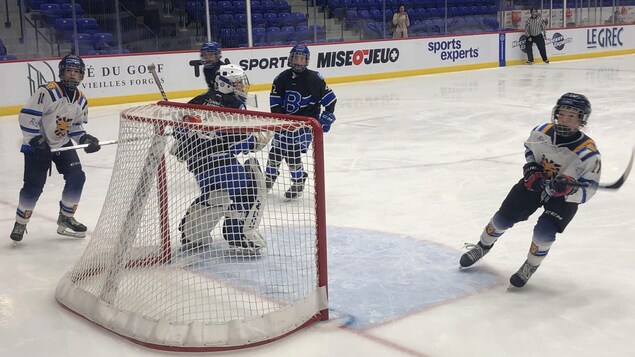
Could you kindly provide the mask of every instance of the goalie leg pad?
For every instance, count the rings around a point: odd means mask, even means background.
[[[262,236],[257,230],[262,218],[262,210],[266,194],[266,180],[256,159],[252,158],[245,162],[245,167],[249,181],[247,188],[243,189],[240,196],[233,197],[235,202],[231,205],[229,213],[225,220],[223,231],[224,237],[232,246],[247,249],[257,254],[261,248],[265,246],[266,242]]]
[[[229,195],[225,190],[217,190],[208,193],[205,200],[198,199],[192,204],[183,218],[179,227],[180,232],[181,230],[183,244],[192,243],[199,245],[203,245],[211,243],[210,233],[221,219],[227,212],[231,203]]]

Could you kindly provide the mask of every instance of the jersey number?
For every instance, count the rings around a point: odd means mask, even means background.
[[[293,114],[299,111],[301,107],[302,96],[299,92],[287,90],[285,93],[284,99],[285,113],[289,114]]]

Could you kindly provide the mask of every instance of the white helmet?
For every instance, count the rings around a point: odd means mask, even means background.
[[[236,65],[232,64],[228,64],[224,65],[221,65],[215,80],[215,89],[219,92],[225,94],[234,93],[238,99],[244,101],[247,99],[247,95],[250,86],[248,78],[243,69]]]

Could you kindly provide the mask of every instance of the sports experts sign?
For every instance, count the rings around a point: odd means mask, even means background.
[[[479,54],[479,49],[473,47],[467,48],[463,48],[462,40],[458,39],[451,39],[453,40],[438,41],[434,41],[429,43],[427,47],[428,51],[436,55],[438,52],[442,61],[447,61],[449,60],[453,62],[457,60],[469,58],[478,58]]]

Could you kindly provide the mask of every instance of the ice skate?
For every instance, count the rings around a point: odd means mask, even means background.
[[[302,195],[305,185],[306,180],[308,176],[308,175],[305,171],[300,179],[292,179],[292,184],[290,188],[285,192],[285,198],[291,200],[289,199],[294,199]]]
[[[60,212],[57,222],[58,226],[57,233],[63,235],[75,238],[84,238],[86,235],[87,227],[79,222],[73,217],[65,216]]]
[[[15,222],[13,229],[10,235],[10,237],[14,242],[15,243],[22,241],[23,237],[26,232],[26,224],[22,224],[17,222]]]
[[[230,249],[231,253],[237,256],[243,256],[247,257],[260,256],[262,248],[266,247],[266,241],[258,231],[253,230],[249,230],[241,235],[241,238],[238,240],[229,240],[228,242]]]
[[[518,271],[510,277],[510,285],[508,290],[515,288],[522,288],[533,274],[537,270],[538,266],[531,265],[528,261],[525,261]]]
[[[260,256],[261,252],[262,246],[255,245],[253,242],[245,240],[240,240],[238,241],[230,241],[228,242],[230,249],[230,254],[235,256],[250,257]]]
[[[471,266],[478,261],[485,255],[490,251],[493,246],[493,244],[489,246],[485,246],[480,241],[476,244],[472,244],[466,243],[465,247],[469,250],[461,256],[460,261],[460,268],[465,268]]]

